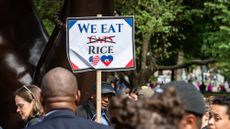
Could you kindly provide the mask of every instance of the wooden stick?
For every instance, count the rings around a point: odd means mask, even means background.
[[[97,83],[96,88],[96,122],[101,123],[101,72],[102,71],[98,70],[96,72],[96,79]],[[102,17],[102,14],[97,14],[97,17]]]
[[[96,79],[97,83],[97,84],[96,87],[97,85],[96,90],[96,121],[99,123],[101,123],[101,71],[99,70],[95,72],[97,73],[96,74],[97,78],[96,77],[97,81]]]

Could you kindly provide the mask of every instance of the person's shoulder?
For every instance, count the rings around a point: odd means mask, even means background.
[[[39,123],[29,126],[23,129],[44,129],[43,126],[43,122],[39,122]]]
[[[78,106],[78,107],[75,113],[77,116],[84,116],[82,115],[86,114],[87,110],[86,105],[82,105]]]
[[[85,103],[79,106],[78,107],[75,113],[78,117],[86,118],[87,119],[91,119],[95,113],[95,111],[90,102],[86,102],[88,103]]]
[[[83,104],[78,106],[76,111],[78,112],[79,111],[85,110],[86,106],[86,104]]]
[[[75,117],[77,118],[75,119],[78,126],[85,127],[92,129],[113,129],[111,127],[107,126],[104,125],[93,121],[87,120],[79,117]]]
[[[58,117],[51,119],[47,120],[43,120],[43,121],[33,126],[24,129],[63,129],[63,127],[66,128],[71,128],[69,127],[76,129],[113,129],[109,127],[92,121],[79,117],[75,116],[73,117],[62,117],[56,118]]]
[[[41,122],[42,122],[43,118],[44,117],[37,116],[39,117],[34,117],[34,118],[27,122],[26,127],[29,127],[37,124]]]
[[[91,127],[89,128],[94,129],[114,129],[112,127],[108,126],[98,123],[91,121],[90,120],[91,124]]]

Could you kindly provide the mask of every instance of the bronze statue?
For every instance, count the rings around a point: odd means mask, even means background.
[[[40,80],[45,73],[52,68],[58,66],[64,67],[70,69],[66,55],[66,41],[65,21],[66,17],[71,16],[95,16],[98,14],[107,15],[113,15],[114,9],[113,4],[113,0],[65,0],[64,5],[57,20],[58,22],[48,42],[48,36],[36,14],[32,5],[31,0],[0,0],[0,83],[1,81],[0,90],[0,104],[1,102],[0,111],[0,125],[5,129],[16,129],[20,128],[19,123],[19,118],[16,114],[16,107],[14,103],[13,92],[23,84],[30,83],[40,84]],[[78,80],[79,86],[82,93],[82,101],[89,95],[88,92],[92,84],[95,83],[95,72],[86,72],[88,73],[75,74]]]
[[[1,102],[0,111],[0,125],[5,129],[14,129],[18,127],[19,120],[16,114],[16,107],[14,102],[13,93],[15,90],[23,84],[32,83],[33,73],[37,64],[41,54],[48,40],[48,37],[46,32],[43,28],[32,6],[31,0],[25,0],[21,1],[15,0],[1,0],[0,3],[0,83],[1,81],[0,90],[0,104]]]

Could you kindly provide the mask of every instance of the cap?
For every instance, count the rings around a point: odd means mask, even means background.
[[[166,84],[162,86],[162,90],[163,89],[174,86],[177,92],[178,92],[179,96],[181,98],[183,105],[184,103],[185,109],[188,113],[189,112],[199,115],[203,115],[205,111],[205,105],[203,97],[201,93],[197,90],[193,84],[185,82],[186,81],[173,81],[171,82]]]
[[[101,85],[101,93],[104,94],[111,94],[115,95],[115,91],[111,84],[106,82],[102,82]],[[96,92],[96,84],[94,84],[93,87],[93,91]]]

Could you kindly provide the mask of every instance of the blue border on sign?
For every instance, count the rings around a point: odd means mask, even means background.
[[[123,19],[128,23],[126,24],[129,24],[131,28],[133,24],[133,19],[131,18],[127,18]]]
[[[76,20],[68,20],[68,29],[72,29],[70,28],[78,21]]]

